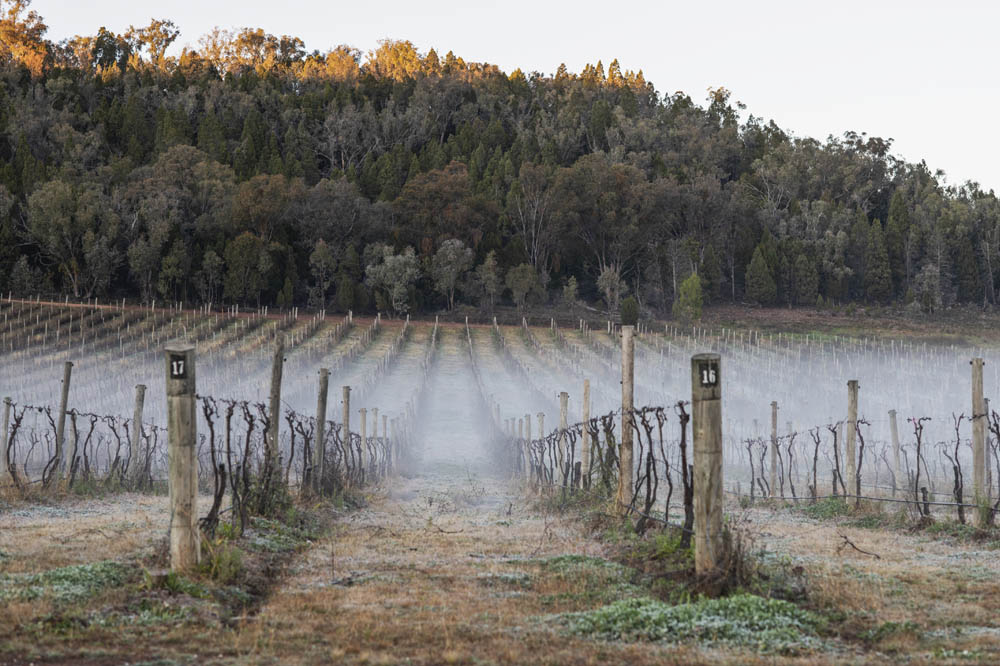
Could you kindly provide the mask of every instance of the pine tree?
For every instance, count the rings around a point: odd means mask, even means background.
[[[898,295],[904,293],[908,286],[909,277],[907,273],[906,240],[910,228],[909,212],[900,190],[897,189],[893,195],[890,203],[885,234],[886,247],[893,281],[894,293]]]
[[[795,300],[797,304],[804,305],[814,304],[817,300],[819,280],[819,276],[815,265],[805,254],[800,254],[795,258],[794,268]]]
[[[892,281],[889,261],[880,221],[876,219],[871,225],[864,263],[866,268],[864,278],[865,296],[871,303],[886,303],[892,297]]]
[[[774,278],[765,260],[762,245],[758,244],[746,272],[746,295],[753,302],[764,305],[772,304],[776,298],[776,286]]]

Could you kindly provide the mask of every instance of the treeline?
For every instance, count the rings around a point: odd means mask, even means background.
[[[741,300],[767,304],[906,303],[929,310],[961,302],[995,305],[1000,231],[998,199],[972,183],[947,187],[924,164],[905,163],[892,155],[890,141],[853,133],[823,141],[795,137],[752,115],[743,123],[726,89],[712,90],[704,107],[682,93],[660,96],[640,72],[623,71],[616,61],[547,77],[417,50],[409,41],[386,41],[367,55],[349,47],[308,52],[300,39],[255,30],[215,31],[176,58],[165,55],[180,31],[165,19],[117,35],[105,29],[56,44],[46,40],[45,22],[22,1],[5,1],[0,20],[0,289],[91,296],[309,306],[360,310],[427,311],[465,302],[489,308],[500,302],[600,301],[613,312],[629,294],[648,312],[668,312],[692,274],[704,301]]]

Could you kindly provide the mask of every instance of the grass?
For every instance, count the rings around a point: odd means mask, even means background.
[[[675,643],[695,641],[702,645],[719,645],[750,648],[764,653],[777,652],[786,653],[817,644],[817,629],[823,625],[821,619],[812,613],[801,609],[790,602],[747,594],[742,594],[718,599],[702,599],[688,603],[673,605],[649,598],[623,600],[591,611],[560,614],[549,619],[572,634],[607,640],[668,642]]]

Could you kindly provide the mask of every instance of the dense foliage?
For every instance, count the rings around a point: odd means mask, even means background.
[[[554,76],[514,71],[417,50],[407,41],[386,41],[367,55],[349,47],[307,52],[301,40],[258,30],[215,31],[176,58],[165,55],[179,30],[167,20],[118,35],[106,30],[54,44],[45,39],[45,25],[26,0],[2,0],[0,22],[0,290],[256,304],[306,304],[344,310],[433,310],[464,302],[490,307],[507,299],[517,305],[572,299],[601,300],[611,313],[630,295],[647,311],[669,313],[687,276],[698,274],[703,299],[783,304],[907,302],[929,310],[959,302],[995,305],[1000,229],[998,199],[974,184],[948,188],[923,164],[904,163],[890,153],[891,141],[854,133],[824,141],[794,137],[750,114],[744,122],[725,89],[712,90],[704,107],[682,93],[660,95],[642,75],[599,63],[573,75],[561,66]]]

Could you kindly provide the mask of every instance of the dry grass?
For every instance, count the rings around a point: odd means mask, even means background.
[[[931,539],[926,535],[858,528],[841,521],[817,521],[785,508],[753,508],[743,521],[757,534],[756,542],[789,565],[801,568],[808,583],[808,605],[829,619],[822,650],[788,657],[698,647],[595,641],[567,635],[538,619],[551,614],[590,609],[636,593],[627,574],[615,581],[589,569],[553,566],[554,558],[572,554],[585,563],[610,553],[590,536],[578,515],[552,513],[508,483],[481,479],[457,469],[447,477],[399,480],[390,494],[370,496],[368,508],[342,515],[327,535],[300,554],[257,614],[222,624],[203,607],[189,601],[193,621],[138,627],[74,628],[73,612],[46,598],[0,605],[0,664],[14,656],[52,661],[110,663],[141,656],[151,659],[195,660],[202,663],[493,664],[724,663],[878,663],[897,658],[963,663],[995,661],[1000,652],[1000,631],[991,629],[1000,606],[1000,561],[995,552]],[[166,532],[166,497],[122,495],[104,499],[67,499],[40,506],[16,505],[0,513],[0,547],[3,573],[33,572],[98,560],[141,561]],[[112,612],[135,600],[121,590],[109,590],[88,601],[85,612]],[[150,591],[143,598],[172,608],[178,598]],[[843,536],[880,559],[843,547]]]

